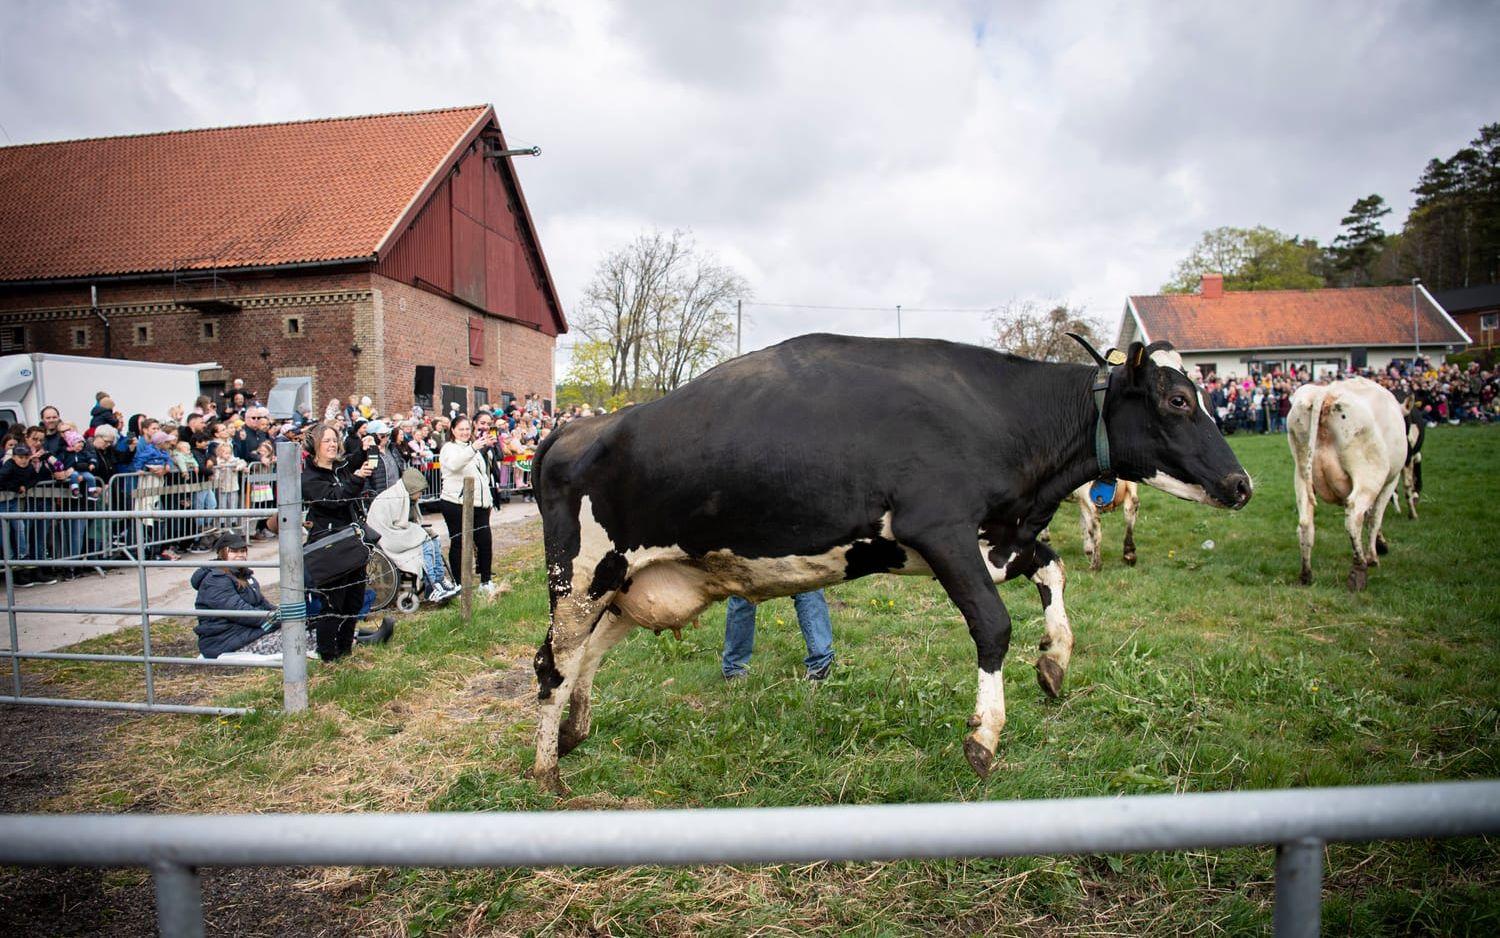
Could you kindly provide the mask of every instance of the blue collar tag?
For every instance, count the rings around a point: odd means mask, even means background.
[[[1089,491],[1089,500],[1097,508],[1104,508],[1114,502],[1117,484],[1115,480],[1098,479],[1092,484]]]

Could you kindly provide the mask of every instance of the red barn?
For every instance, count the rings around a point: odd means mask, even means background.
[[[459,401],[466,410],[509,394],[552,397],[555,339],[568,328],[533,222],[492,106],[101,138],[0,148],[0,353],[35,351],[190,363],[216,360],[225,367],[203,377],[209,386],[238,377],[263,395],[278,378],[311,377],[317,414],[329,398],[368,394],[384,413]]]

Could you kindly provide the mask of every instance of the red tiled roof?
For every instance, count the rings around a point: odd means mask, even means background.
[[[1206,298],[1196,294],[1133,296],[1129,300],[1149,341],[1168,340],[1181,351],[1406,345],[1413,340],[1412,288],[1408,286],[1285,291],[1225,291],[1220,297]],[[1423,289],[1418,291],[1417,300],[1420,340],[1425,344],[1467,344],[1468,340]]]
[[[0,147],[0,281],[37,280],[197,268],[253,266],[363,258],[373,256],[452,151],[492,112],[487,105],[429,111],[187,131]]]

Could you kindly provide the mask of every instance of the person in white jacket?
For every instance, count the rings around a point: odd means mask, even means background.
[[[462,504],[464,479],[474,479],[473,517],[474,557],[480,582],[479,591],[490,596],[497,590],[492,582],[492,547],[489,517],[493,498],[490,484],[493,439],[488,436],[475,440],[472,422],[465,416],[457,416],[450,427],[451,440],[444,444],[439,454],[442,481],[439,506],[449,533],[450,541],[449,565],[456,578],[462,579]]]
[[[440,546],[437,539],[422,527],[415,505],[425,488],[425,476],[413,469],[406,469],[396,483],[380,493],[370,505],[366,518],[366,525],[379,536],[379,547],[401,571],[422,577],[427,601],[442,602],[459,593],[460,589],[449,576],[442,563]]]

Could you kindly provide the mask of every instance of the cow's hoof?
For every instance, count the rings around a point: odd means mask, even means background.
[[[1377,555],[1387,555],[1389,552],[1389,546],[1385,539],[1381,536],[1376,538],[1375,547]],[[1372,565],[1379,562],[1372,560]]]
[[[558,751],[559,757],[567,755],[591,735],[587,732],[578,733],[570,731],[565,727],[559,732]]]
[[[1091,559],[1090,566],[1091,572],[1100,572],[1102,569],[1102,559]]]
[[[992,770],[995,754],[971,735],[965,739],[964,748],[965,755],[973,769],[980,779],[986,779]]]
[[[1313,581],[1312,571],[1308,568],[1304,567],[1301,572],[1299,580],[1302,585],[1311,585]]]
[[[1124,563],[1128,566],[1132,567],[1136,565],[1136,555],[1133,553],[1128,553],[1123,556]]]
[[[1366,567],[1352,567],[1348,576],[1347,585],[1349,591],[1354,592],[1359,592],[1366,589],[1368,581],[1368,576]]]
[[[1036,662],[1037,677],[1039,685],[1043,691],[1048,697],[1055,698],[1059,697],[1063,685],[1065,673],[1062,667],[1052,657],[1042,656]]]
[[[558,769],[555,765],[550,770],[539,771],[534,768],[527,771],[525,775],[535,781],[539,788],[552,793],[560,797],[567,797],[571,792],[562,780]]]

